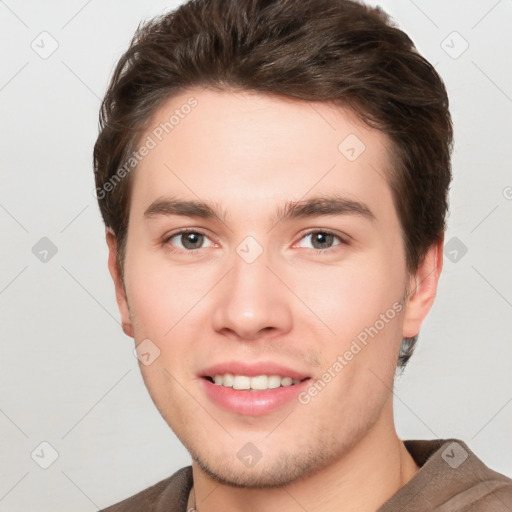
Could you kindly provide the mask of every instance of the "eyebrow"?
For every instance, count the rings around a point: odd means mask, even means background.
[[[287,201],[284,206],[279,208],[273,219],[276,223],[285,220],[318,216],[355,215],[374,221],[375,216],[368,206],[362,202],[350,199],[337,195],[327,195],[296,201]],[[224,223],[225,215],[216,203],[198,200],[182,200],[170,197],[160,197],[151,203],[144,213],[144,218],[149,219],[159,216],[169,216],[173,215],[220,220]]]
[[[375,216],[368,206],[362,202],[346,198],[339,195],[329,195],[316,197],[310,199],[295,201],[287,201],[283,207],[279,208],[274,220],[278,222],[289,219],[309,217],[317,216],[354,215],[360,216],[371,221],[375,221]]]
[[[226,216],[218,211],[221,210],[214,204],[198,200],[182,200],[170,197],[161,197],[152,202],[150,206],[145,211],[143,216],[148,219],[159,216],[168,216],[175,215],[193,217],[197,217],[207,219],[215,219],[222,220]]]

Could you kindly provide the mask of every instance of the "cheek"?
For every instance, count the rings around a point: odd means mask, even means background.
[[[333,285],[329,294],[332,300],[324,303],[324,310],[320,313],[326,324],[334,331],[336,335],[319,337],[315,348],[321,359],[321,368],[319,378],[331,382],[319,401],[324,410],[339,411],[341,422],[346,411],[350,411],[362,421],[368,419],[368,415],[378,412],[389,397],[389,391],[392,386],[401,338],[404,306],[400,302],[400,285],[379,281],[379,275],[373,275],[368,271],[366,280],[353,272],[343,285]]]
[[[385,315],[387,332],[398,325],[401,318],[400,312],[402,308],[399,304],[402,299],[405,282],[404,273],[398,268],[386,268],[386,262],[367,261],[341,267],[327,266],[310,269],[296,277],[294,288],[307,306],[315,314],[316,322],[320,319],[334,334],[339,341],[348,342],[366,328],[379,322],[381,315]],[[343,348],[338,344],[337,348]]]
[[[152,337],[163,340],[171,336],[173,330],[179,326],[181,327],[194,316],[195,311],[202,298],[211,286],[210,282],[212,278],[208,273],[208,269],[195,269],[172,266],[166,259],[163,253],[156,258],[141,254],[137,254],[134,250],[126,267],[126,280],[131,312],[136,321],[136,339],[143,337]]]
[[[309,290],[305,300],[331,332],[316,337],[315,350],[321,362],[321,371],[327,380],[334,374],[333,385],[329,384],[329,389],[323,396],[324,403],[328,403],[327,409],[343,404],[346,410],[356,410],[365,401],[369,407],[379,408],[387,398],[393,380],[401,337],[404,307],[401,302],[405,283],[405,270],[398,265],[387,264],[384,258],[361,258],[355,263],[337,268],[329,267],[309,274],[307,283],[303,283],[304,293]],[[318,320],[313,318],[309,325],[302,323],[302,331],[313,332],[312,321],[319,325]],[[320,289],[317,283],[326,283]]]

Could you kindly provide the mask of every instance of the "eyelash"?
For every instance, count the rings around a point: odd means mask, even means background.
[[[339,243],[332,246],[326,249],[318,249],[310,248],[315,254],[322,255],[326,255],[338,250],[339,246],[344,245],[348,245],[347,239],[336,233],[330,230],[326,229],[312,229],[305,233],[300,237],[299,242],[305,238],[315,233],[319,233],[327,235],[331,235],[339,241]]]
[[[208,239],[208,235],[199,229],[191,228],[184,228],[169,235],[164,237],[162,241],[162,245],[170,247],[172,252],[178,252],[193,256],[198,254],[198,251],[202,248],[196,249],[184,250],[180,248],[176,248],[169,243],[171,239],[184,234],[191,233],[202,235]]]
[[[339,243],[332,246],[326,249],[309,249],[320,255],[330,254],[333,251],[337,250],[336,248],[340,245],[348,245],[348,241],[340,235],[327,229],[314,229],[305,233],[300,237],[299,242],[305,238],[313,234],[318,233],[330,235],[338,239]],[[202,235],[208,238],[208,235],[199,229],[191,228],[185,228],[164,237],[162,241],[162,245],[171,247],[173,252],[183,252],[190,255],[194,255],[202,248],[186,250],[173,247],[169,242],[174,238],[183,234],[192,233]]]

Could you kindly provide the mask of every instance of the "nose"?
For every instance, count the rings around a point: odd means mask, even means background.
[[[240,339],[249,340],[254,340],[264,337],[271,337],[289,332],[292,327],[292,317],[290,292],[277,276],[275,269],[269,268],[269,262],[264,252],[257,260],[249,263],[236,253],[233,258],[233,267],[223,280],[218,290],[213,313],[213,326],[217,332]]]

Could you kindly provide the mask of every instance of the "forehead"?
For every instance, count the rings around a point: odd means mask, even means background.
[[[352,199],[380,200],[390,192],[385,177],[389,163],[387,147],[388,141],[385,135],[364,125],[351,110],[323,102],[307,102],[246,91],[229,91],[219,92],[206,89],[193,88],[172,97],[156,111],[140,141],[139,148],[145,145],[151,148],[141,160],[134,172],[132,191],[132,207],[141,210],[157,197],[167,194],[204,199],[257,211],[264,205],[291,199],[296,200],[312,195],[341,193]]]

